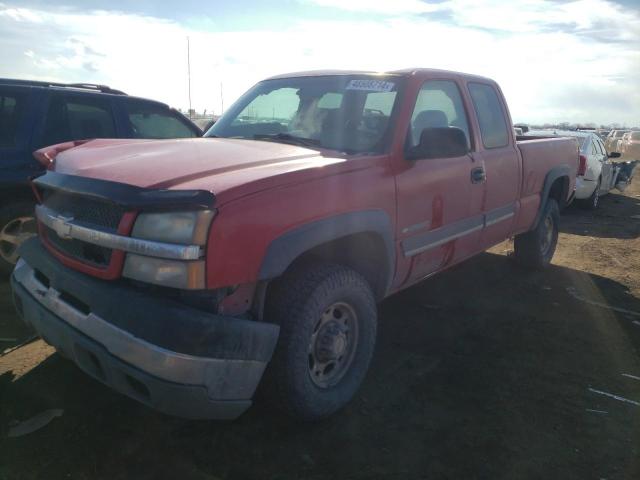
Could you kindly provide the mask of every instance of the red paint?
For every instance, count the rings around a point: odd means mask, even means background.
[[[444,222],[443,209],[443,200],[441,195],[437,195],[433,198],[432,207],[432,212],[431,229],[435,229],[443,226]]]
[[[57,155],[65,151],[79,146],[90,141],[91,140],[76,140],[62,143],[42,148],[33,152],[33,157],[43,165],[46,169],[53,169],[54,163]]]
[[[457,263],[512,235],[530,229],[538,209],[545,175],[553,167],[565,163],[573,169],[568,195],[573,191],[578,159],[574,141],[561,138],[516,142],[512,131],[507,146],[495,149],[484,148],[475,111],[467,87],[468,82],[481,82],[495,87],[501,102],[506,125],[512,124],[502,93],[495,82],[485,78],[437,70],[397,71],[406,79],[389,153],[375,156],[349,156],[330,151],[268,142],[214,138],[171,140],[93,140],[59,154],[56,161],[56,172],[126,183],[147,188],[183,189],[205,189],[215,193],[217,214],[211,227],[206,253],[208,289],[255,283],[267,248],[274,239],[295,228],[316,220],[347,212],[376,209],[386,212],[395,228],[396,266],[392,291],[396,291],[426,276]],[[425,80],[449,79],[457,84],[469,119],[473,153],[455,158],[408,161],[404,156],[404,146],[418,93]],[[512,219],[492,225],[411,257],[404,257],[403,240],[463,221],[509,204],[514,204],[515,215]],[[123,252],[116,252],[108,270],[96,271],[61,258],[68,266],[103,278],[115,278],[121,273]],[[487,178],[485,183],[474,184],[470,180],[471,169],[483,167]]]
[[[113,250],[111,256],[109,265],[105,268],[96,267],[76,259],[68,256],[56,248],[47,238],[47,233],[42,224],[38,221],[38,227],[39,235],[45,247],[52,255],[64,265],[75,270],[106,280],[113,280],[120,277],[123,269],[125,254],[122,250]],[[118,234],[126,236],[130,235],[137,214],[134,212],[128,212],[123,215],[117,230]]]

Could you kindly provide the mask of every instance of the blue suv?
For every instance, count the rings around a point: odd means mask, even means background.
[[[33,152],[42,147],[68,141],[98,138],[141,138],[154,139],[199,137],[203,132],[181,113],[160,102],[129,96],[122,92],[102,85],[84,84],[66,84],[6,79],[0,79],[0,278],[9,273],[17,260],[17,247],[27,238],[35,233],[36,224],[33,218],[34,199],[28,180],[45,169],[33,156]]]

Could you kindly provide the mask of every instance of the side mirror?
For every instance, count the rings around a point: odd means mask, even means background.
[[[621,157],[621,153],[617,152],[612,152],[608,154],[608,158],[619,158]]]
[[[467,154],[469,151],[466,135],[462,129],[455,127],[437,127],[423,129],[421,133],[419,144],[409,149],[406,156],[411,160],[438,158],[444,158],[459,157]]]

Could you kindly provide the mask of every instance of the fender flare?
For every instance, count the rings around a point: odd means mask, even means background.
[[[546,175],[542,190],[540,194],[541,198],[540,206],[533,225],[532,229],[535,229],[538,225],[541,219],[549,198],[549,193],[554,182],[558,179],[563,177],[570,178],[571,168],[567,165],[563,164],[552,168]],[[562,203],[559,207],[562,208],[566,205],[568,192],[563,190]]]
[[[385,257],[378,260],[384,263],[386,280],[383,295],[389,290],[395,269],[395,252],[392,222],[388,214],[382,210],[366,210],[340,214],[307,223],[290,230],[273,240],[269,245],[259,271],[258,280],[267,280],[282,275],[294,260],[304,253],[325,243],[359,233],[373,233],[379,235],[385,246]]]

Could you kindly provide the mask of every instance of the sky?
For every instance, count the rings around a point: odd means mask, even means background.
[[[218,114],[255,83],[274,74],[315,69],[350,69],[382,71],[411,67],[439,68],[483,75],[497,80],[504,91],[515,122],[540,123],[570,122],[640,126],[640,0],[508,0],[289,0],[181,1],[135,0],[62,0],[0,0],[0,77],[105,84],[133,95],[156,99],[183,110],[188,109],[187,37],[190,45],[191,101],[194,109]]]

